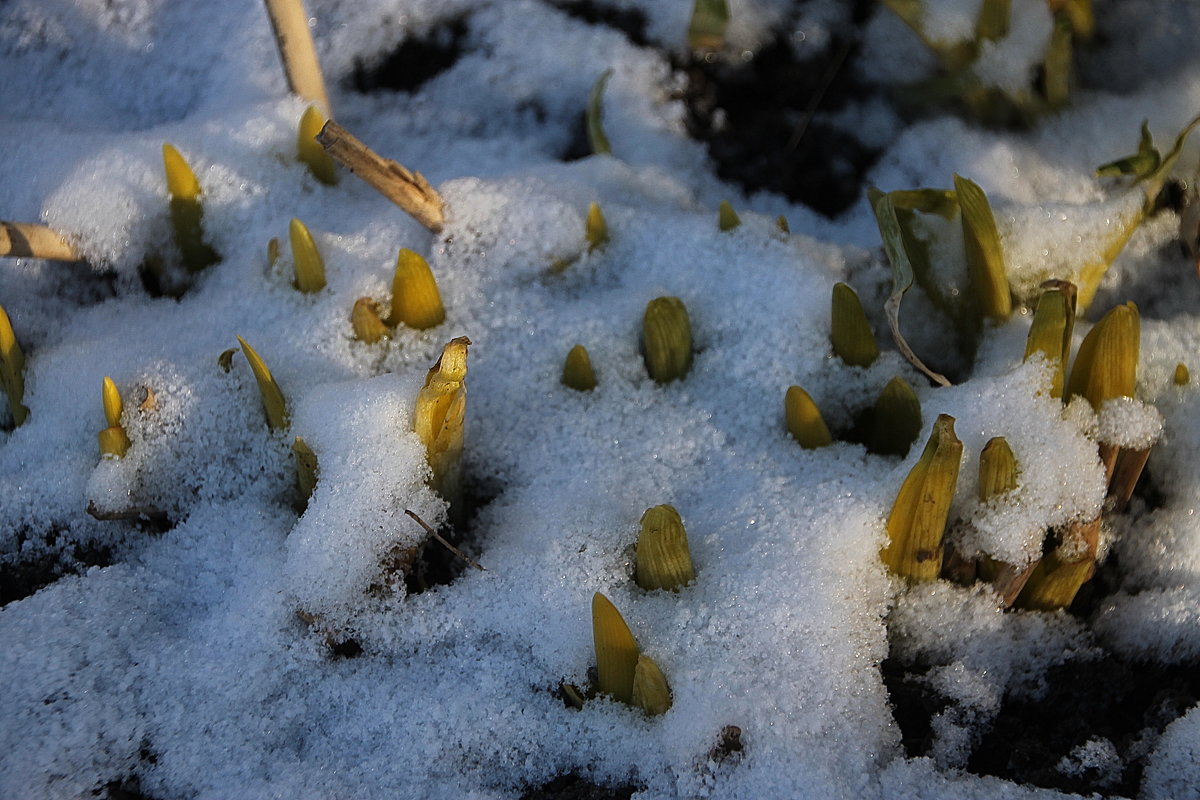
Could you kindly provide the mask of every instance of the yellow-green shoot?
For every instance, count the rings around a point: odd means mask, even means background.
[[[645,365],[651,378],[661,384],[682,379],[690,369],[692,361],[692,339],[689,315],[683,302],[678,297],[660,297],[648,302],[643,319],[643,352]]]
[[[326,287],[326,279],[323,259],[307,226],[300,219],[292,218],[289,227],[289,234],[292,251],[295,277],[294,282],[295,288],[304,293],[315,293]]]
[[[920,458],[903,482],[887,521],[888,543],[881,552],[882,562],[896,575],[914,581],[931,581],[938,577],[942,567],[944,533],[957,482],[963,446],[954,431],[954,418],[944,414],[935,421],[930,438]]]
[[[696,578],[690,552],[686,531],[678,511],[671,505],[659,505],[649,509],[642,515],[637,547],[635,580],[640,587],[647,590],[662,589],[677,590]]]
[[[785,395],[785,419],[788,432],[804,449],[814,449],[827,446],[833,442],[831,434],[817,406],[809,394],[801,387],[793,385],[789,387]]]
[[[162,148],[165,174],[170,197],[169,208],[175,240],[184,266],[188,272],[196,273],[219,261],[221,257],[204,241],[203,220],[203,210],[200,198],[202,191],[194,172],[176,148],[168,143],[164,143]]]
[[[848,365],[865,367],[871,365],[878,357],[880,351],[858,295],[848,284],[838,282],[833,287],[831,301],[831,341],[833,353]]]
[[[99,450],[102,458],[123,458],[131,445],[125,429],[121,424],[121,418],[123,411],[123,402],[117,386],[107,375],[102,382],[102,398],[106,427],[98,433]]]
[[[589,144],[594,154],[611,154],[612,149],[603,127],[603,95],[608,82],[614,70],[610,69],[604,72],[594,85],[590,92],[585,115],[586,128]]]
[[[315,105],[310,105],[304,112],[299,123],[297,141],[297,159],[307,166],[313,176],[323,184],[334,185],[338,182],[334,161],[317,141],[316,137],[324,126],[327,119]]]
[[[633,704],[634,681],[640,650],[624,618],[608,598],[598,592],[593,595],[592,610],[593,634],[599,691],[627,704]]]
[[[428,329],[441,324],[445,319],[445,312],[439,290],[428,262],[419,254],[406,248],[400,248],[392,283],[393,295],[389,323],[393,326],[402,324],[418,330]]]
[[[1111,310],[1093,326],[1080,345],[1067,384],[1067,397],[1083,396],[1098,413],[1106,401],[1118,397],[1130,397],[1134,395],[1139,357],[1140,321],[1137,306],[1130,301]]]
[[[381,318],[376,302],[371,297],[362,297],[357,300],[352,308],[351,322],[355,338],[369,344],[373,344],[385,338],[389,338],[391,334],[390,330]]]
[[[260,393],[262,403],[269,428],[273,430],[287,429],[289,422],[284,396],[267,365],[257,353],[242,337],[238,336],[238,341],[255,377]]]
[[[718,227],[721,232],[727,232],[733,230],[741,225],[741,220],[739,216],[728,201],[723,201],[719,204],[718,213]]]
[[[1067,281],[1050,281],[1043,285],[1043,290],[1036,307],[1027,340],[1024,361],[1039,352],[1047,359],[1053,371],[1051,391],[1051,397],[1062,397],[1065,383],[1065,374],[1072,338],[1076,306],[1076,287]]]
[[[15,426],[19,426],[25,422],[29,415],[29,410],[23,403],[25,357],[16,337],[9,317],[4,308],[0,305],[0,381],[7,396],[9,410]]]
[[[576,344],[568,353],[565,359],[561,377],[561,381],[565,386],[583,392],[590,391],[596,387],[597,381],[588,352],[582,344]]]
[[[425,448],[427,460],[432,472],[431,487],[447,501],[453,513],[461,512],[462,497],[461,480],[461,459],[464,448],[465,430],[467,355],[470,339],[459,336],[446,344],[440,357],[430,370],[416,400],[413,427]]]
[[[726,30],[730,17],[730,13],[727,0],[694,0],[693,10],[690,19],[687,34],[688,46],[695,51],[716,51],[724,45]]]

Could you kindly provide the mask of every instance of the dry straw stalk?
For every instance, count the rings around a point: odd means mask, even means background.
[[[379,156],[335,121],[329,120],[317,136],[317,140],[332,158],[350,170],[410,215],[433,233],[440,233],[444,222],[443,199],[420,173],[411,171],[395,161]]]
[[[0,221],[0,256],[25,257],[64,261],[77,261],[81,258],[75,248],[59,234],[47,226],[34,224]]]
[[[289,88],[296,95],[318,105],[325,114],[332,113],[308,21],[308,17],[301,0],[264,0],[283,64]]]

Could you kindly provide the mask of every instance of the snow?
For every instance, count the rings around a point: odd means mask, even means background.
[[[1048,667],[1101,652],[1187,664],[1200,657],[1197,388],[1170,381],[1200,346],[1196,282],[1174,241],[1173,216],[1139,229],[1074,336],[1116,303],[1135,300],[1144,318],[1138,397],[1094,411],[1050,398],[1044,362],[1021,363],[1029,310],[986,330],[971,378],[934,390],[890,346],[870,368],[847,367],[829,353],[829,292],[838,279],[856,284],[884,344],[879,305],[889,280],[865,202],[835,220],[719,181],[703,147],[687,138],[673,67],[661,53],[537,0],[313,0],[308,9],[337,119],[375,150],[422,171],[447,201],[446,229],[435,237],[344,169],[337,187],[318,184],[294,158],[295,123],[306,106],[287,92],[264,9],[251,3],[178,4],[157,0],[11,0],[0,9],[2,217],[44,223],[68,236],[91,265],[3,259],[0,295],[26,354],[26,425],[0,433],[0,566],[104,551],[103,564],[65,576],[0,610],[0,797],[88,797],[134,774],[150,797],[344,797],[515,798],[563,773],[639,788],[639,797],[1035,798],[1061,794],[963,772],[970,747],[1008,695],[1037,696]],[[907,123],[876,99],[842,115],[885,150],[868,179],[883,190],[950,185],[955,172],[975,179],[991,197],[1018,294],[1097,249],[1142,193],[1092,179],[1094,166],[1131,151],[1143,115],[1163,145],[1200,103],[1194,51],[1161,30],[1179,65],[1110,95],[1091,88],[1028,133],[994,132],[942,115]],[[1036,559],[1046,529],[1095,518],[1106,499],[1096,440],[1152,449],[1148,468],[1160,505],[1139,499],[1105,531],[1125,576],[1090,621],[1063,613],[1001,612],[991,590],[941,583],[905,588],[878,561],[890,505],[940,413],[952,414],[965,451],[951,515],[956,548],[1021,565]],[[380,566],[424,537],[409,509],[435,527],[447,519],[411,423],[415,395],[445,341],[470,336],[465,471],[486,502],[463,547],[486,568],[416,593]],[[585,686],[593,660],[589,605],[595,591],[610,597],[671,684],[673,708],[657,719],[599,697],[576,712],[558,697],[561,682]],[[917,387],[925,428],[905,459],[874,456],[852,443],[802,451],[782,426],[786,387],[803,385],[835,430],[844,431],[895,374]],[[223,256],[178,299],[148,297],[137,273],[148,258],[173,254],[160,159],[163,141],[178,146],[202,183],[206,240]],[[398,248],[427,256],[447,307],[445,324],[369,345],[353,340],[349,309],[364,295],[387,305]],[[645,508],[671,503],[685,522],[698,579],[678,592],[642,592],[631,580],[631,549]],[[466,25],[462,57],[415,91],[353,92],[354,70],[457,20]],[[937,719],[931,758],[906,758],[879,666],[889,655],[930,664],[928,683],[953,702]],[[696,355],[688,378],[661,387],[647,378],[638,346],[645,303],[663,294],[682,299],[692,321]],[[813,47],[849,19],[837,3],[732,2],[732,57],[750,60],[781,25],[811,33]],[[1195,779],[1195,709],[1164,732],[1146,766],[1145,797],[1184,796]],[[271,267],[266,246],[295,216],[308,224],[325,261],[328,287],[310,296],[293,290],[289,247]],[[610,67],[604,121],[614,154],[562,162],[592,84]],[[242,335],[266,360],[290,405],[289,430],[269,431],[245,357],[217,363]],[[986,503],[978,501],[978,451],[1003,434],[1020,464],[1017,489]],[[682,56],[689,3],[606,3],[645,14],[647,39]],[[103,377],[121,388],[131,448],[125,459],[98,459]],[[563,358],[575,342],[587,346],[600,383],[586,394],[559,384]],[[883,84],[930,63],[893,40],[868,64]],[[295,488],[294,436],[318,453],[319,482],[305,508]],[[1061,770],[1119,770],[1110,741],[1083,744]],[[901,315],[919,351],[940,336],[914,294]],[[587,253],[583,219],[591,201],[602,206],[612,240]],[[1028,61],[1048,29],[1041,11],[1007,45]],[[936,2],[939,36],[969,35],[959,3]],[[866,42],[912,33],[881,10],[866,27]],[[741,758],[711,757],[722,728],[743,730]],[[724,234],[715,225],[718,202],[732,201],[744,224]],[[363,654],[337,657],[330,647],[354,639]],[[1171,5],[1141,3],[1147,20]]]

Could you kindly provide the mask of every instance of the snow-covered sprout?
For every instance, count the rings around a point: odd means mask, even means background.
[[[1046,7],[1031,3],[1018,9],[1020,16],[1014,19],[1011,0],[983,0],[973,30],[965,34],[948,34],[939,23],[939,9],[924,0],[883,0],[883,4],[908,26],[937,58],[938,70],[932,77],[906,88],[909,101],[923,106],[953,100],[972,118],[990,125],[1028,124],[1041,114],[1063,107],[1068,102],[1075,42],[1089,39],[1094,27],[1090,0],[1047,0]]]
[[[371,344],[390,337],[391,332],[379,313],[379,308],[375,300],[369,297],[362,297],[355,302],[351,314],[351,322],[355,339]]]

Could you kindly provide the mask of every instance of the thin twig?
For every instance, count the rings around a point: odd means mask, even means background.
[[[853,45],[852,40],[846,40],[835,55],[834,59],[826,70],[817,89],[811,97],[785,149],[790,152],[796,149],[815,115],[821,103],[843,65]]]
[[[444,221],[443,200],[438,193],[419,172],[411,171],[399,163],[378,155],[336,122],[329,120],[316,137],[327,153],[413,217],[433,233],[440,233]]]
[[[318,105],[327,116],[333,115],[331,109],[302,0],[264,0],[283,64],[290,91],[302,98]]]
[[[64,261],[77,261],[81,258],[75,248],[59,234],[48,227],[41,225],[0,221],[0,256],[25,257]]]
[[[411,510],[406,509],[405,514],[412,518],[425,529],[428,534],[434,538],[451,552],[473,567],[481,571],[486,571],[484,567],[464,553],[445,539],[424,521],[421,517]]]

